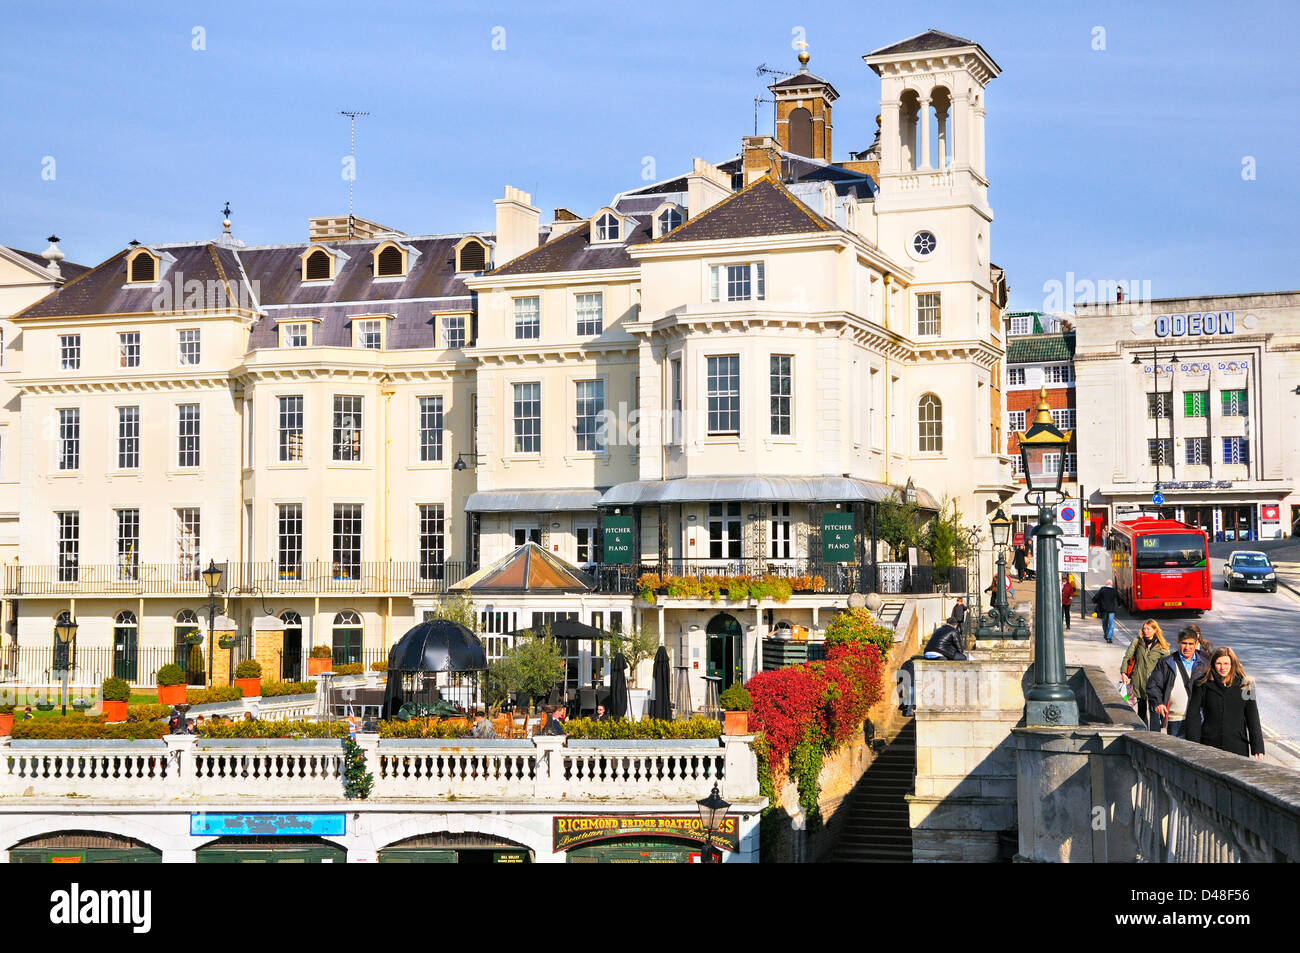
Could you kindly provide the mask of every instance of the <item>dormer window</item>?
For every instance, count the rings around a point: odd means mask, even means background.
[[[611,212],[606,212],[597,217],[595,232],[595,241],[602,242],[619,240],[621,236],[621,228],[622,224],[619,218]]]
[[[318,248],[306,255],[303,261],[303,281],[330,280],[334,277],[334,259],[327,251]]]
[[[382,317],[353,318],[353,343],[354,347],[365,349],[385,349],[385,329],[386,319]]]
[[[674,206],[666,206],[655,217],[655,237],[662,237],[681,225],[684,220],[681,211]]]
[[[158,259],[146,250],[136,250],[128,260],[128,283],[151,283],[158,279]]]
[[[375,276],[380,277],[396,277],[405,275],[405,257],[401,249],[393,243],[381,248],[375,256]]]
[[[320,319],[301,319],[278,324],[280,346],[284,348],[302,348],[311,346],[312,340],[312,325]]]
[[[465,273],[485,271],[487,264],[487,249],[484,243],[471,239],[464,242],[460,247],[457,253],[457,262],[456,271]]]

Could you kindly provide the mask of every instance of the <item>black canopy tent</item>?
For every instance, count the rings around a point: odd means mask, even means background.
[[[448,619],[436,619],[420,623],[408,630],[389,652],[388,675],[384,701],[384,718],[393,718],[407,701],[430,706],[441,699],[464,711],[469,711],[480,699],[480,673],[488,670],[486,652],[480,640],[465,626]]]

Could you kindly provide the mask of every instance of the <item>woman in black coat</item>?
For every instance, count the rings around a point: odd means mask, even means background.
[[[1254,681],[1246,677],[1239,661],[1231,648],[1219,647],[1212,653],[1208,672],[1193,685],[1186,718],[1186,739],[1259,760],[1265,756]]]

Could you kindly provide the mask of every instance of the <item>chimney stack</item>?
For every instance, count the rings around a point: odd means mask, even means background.
[[[693,218],[720,202],[731,194],[730,177],[715,166],[696,156],[693,161],[693,169],[687,178],[687,217]]]
[[[502,199],[493,200],[496,210],[496,241],[493,263],[494,267],[500,267],[538,246],[539,234],[540,210],[531,205],[531,195],[507,185]]]
[[[742,145],[744,184],[748,186],[765,175],[771,175],[773,179],[780,180],[781,175],[782,157],[777,141],[768,135],[743,136]]]

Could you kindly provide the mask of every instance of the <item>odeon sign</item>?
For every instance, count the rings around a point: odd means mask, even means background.
[[[1172,337],[1230,335],[1235,333],[1235,312],[1216,312],[1159,315],[1154,318],[1154,334],[1159,338]]]

